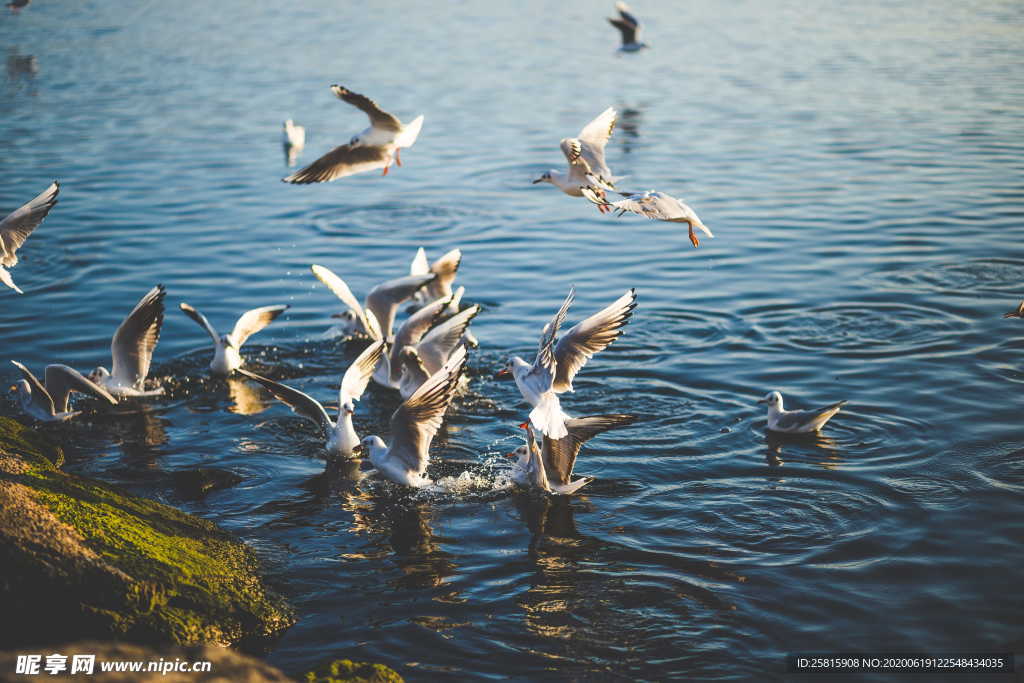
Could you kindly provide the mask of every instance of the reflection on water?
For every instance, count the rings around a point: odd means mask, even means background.
[[[640,136],[639,129],[642,119],[643,113],[640,109],[627,106],[619,107],[614,138],[621,146],[623,154],[628,154],[633,150],[637,140]]]
[[[230,377],[225,380],[231,405],[227,407],[229,411],[242,415],[255,415],[263,412],[272,404],[272,397],[268,397],[251,382],[237,377]]]

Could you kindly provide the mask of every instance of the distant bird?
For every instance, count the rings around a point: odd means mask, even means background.
[[[69,410],[69,397],[72,392],[84,393],[103,400],[112,405],[116,405],[118,401],[105,390],[72,368],[65,365],[55,364],[48,365],[44,372],[45,385],[21,363],[11,360],[24,377],[11,387],[11,391],[17,391],[20,405],[25,413],[38,420],[46,422],[67,421],[81,412]]]
[[[366,113],[370,120],[371,126],[351,139],[349,143],[335,148],[308,166],[283,179],[284,182],[299,184],[326,182],[357,173],[383,168],[383,176],[387,174],[392,161],[401,167],[400,149],[413,146],[422,127],[423,115],[419,116],[407,125],[391,114],[382,110],[373,100],[338,85],[332,85],[331,89],[337,97]]]
[[[619,210],[619,217],[628,211],[655,220],[688,224],[689,238],[695,249],[700,243],[694,232],[695,226],[709,237],[714,237],[709,228],[703,224],[693,209],[679,199],[667,194],[651,190],[643,192],[619,192],[625,199],[613,202],[608,201],[604,193],[600,188],[590,187],[580,187],[582,195],[594,204]]]
[[[225,377],[244,364],[240,354],[240,348],[250,336],[262,330],[287,309],[289,305],[272,305],[249,310],[239,318],[230,334],[219,335],[216,330],[200,312],[185,302],[180,302],[179,308],[206,331],[212,338],[215,348],[215,354],[209,365],[212,374]]]
[[[647,43],[639,42],[640,27],[640,23],[631,12],[631,8],[624,2],[616,2],[615,7],[619,14],[619,18],[608,18],[609,23],[619,30],[621,37],[621,45],[619,50],[623,52],[635,52],[648,47]]]
[[[290,407],[293,411],[322,428],[327,437],[325,448],[329,454],[339,456],[351,456],[358,448],[360,440],[353,426],[354,402],[361,398],[386,346],[383,341],[376,341],[365,349],[345,372],[341,380],[337,421],[332,421],[321,404],[306,393],[240,368],[237,370],[240,374],[261,384],[278,399]]]
[[[304,148],[305,142],[305,128],[301,126],[295,125],[292,119],[287,119],[283,125],[283,146],[285,151],[287,166],[293,166],[298,156]]]
[[[575,289],[571,290],[558,312],[543,329],[536,358],[531,366],[517,356],[511,356],[502,370],[497,373],[497,378],[511,375],[525,400],[535,407],[529,417],[534,426],[545,435],[556,440],[567,436],[565,421],[569,418],[561,409],[558,394],[573,390],[572,382],[578,372],[592,356],[606,348],[620,336],[636,305],[636,289],[631,289],[610,305],[577,324],[556,342],[558,332],[574,299]]]
[[[417,344],[399,347],[397,337],[395,348],[397,352],[391,368],[397,363],[399,370],[398,388],[403,398],[407,399],[432,375],[442,367],[470,334],[468,327],[480,309],[479,305],[474,305],[449,318],[429,331]]]
[[[310,267],[314,275],[348,307],[345,312],[331,316],[343,320],[343,332],[348,335],[364,336],[374,340],[382,339],[389,342],[392,336],[394,321],[400,304],[408,300],[420,289],[435,279],[435,273],[397,278],[377,285],[367,294],[364,307],[360,305],[348,286],[342,279],[325,267],[315,264]]]
[[[455,395],[458,384],[466,364],[465,347],[460,347],[440,370],[433,375],[396,409],[390,420],[391,438],[390,447],[378,435],[366,436],[361,443],[361,449],[368,455],[371,462],[381,474],[392,481],[414,487],[423,487],[433,482],[425,475],[429,460],[429,449],[434,437],[441,427],[445,414]]]
[[[30,4],[31,0],[12,0],[5,5],[10,8],[12,12],[16,12]]]
[[[584,443],[602,432],[632,424],[637,419],[634,415],[612,414],[571,419],[566,422],[567,437],[555,440],[544,435],[539,449],[529,420],[519,425],[527,431],[527,443],[505,456],[519,459],[513,465],[512,479],[521,486],[533,486],[552,493],[571,495],[592,480],[584,477],[573,481],[572,477],[575,461]]]
[[[0,281],[20,294],[24,294],[22,290],[16,286],[10,274],[5,268],[13,268],[18,262],[16,252],[42,221],[57,202],[59,191],[59,183],[55,180],[49,187],[30,201],[6,216],[0,223]]]
[[[767,404],[767,427],[770,431],[792,434],[817,432],[848,402],[844,400],[823,408],[812,410],[784,410],[782,397],[779,391],[773,391],[756,402]]]
[[[543,182],[552,183],[566,194],[576,197],[582,196],[581,186],[594,185],[600,190],[615,190],[615,178],[605,162],[605,148],[608,140],[612,134],[616,120],[616,110],[610,107],[584,127],[576,138],[565,138],[561,140],[560,147],[569,164],[568,173],[562,173],[552,168],[533,181],[533,185]]]
[[[111,343],[112,367],[110,371],[100,365],[87,377],[118,398],[155,396],[164,394],[163,386],[147,391],[144,386],[151,363],[152,355],[159,338],[164,316],[164,300],[167,292],[162,284],[158,284],[147,293],[117,328]]]
[[[1024,302],[1023,300],[1016,309],[1006,313],[1003,316],[1003,318],[1024,318]]]

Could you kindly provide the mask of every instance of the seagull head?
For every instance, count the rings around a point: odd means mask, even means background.
[[[363,438],[358,446],[353,449],[353,453],[357,454],[361,454],[365,457],[369,457],[372,462],[376,462],[377,458],[388,450],[386,444],[379,436],[374,435],[370,435]]]
[[[552,171],[548,171],[543,173],[540,177],[532,181],[532,184],[536,184],[544,182],[552,183]]]
[[[110,377],[110,372],[105,368],[101,366],[97,366],[88,376],[88,380],[89,379],[95,383],[99,383],[99,382]]]
[[[345,335],[350,335],[355,333],[358,326],[356,312],[350,309],[343,312],[334,314],[333,313],[332,318],[340,320],[339,327]]]
[[[354,404],[353,400],[349,399],[343,403],[341,407],[343,414],[350,415],[354,414]]]
[[[509,357],[505,364],[494,376],[495,379],[508,379],[513,377],[513,369],[515,365],[514,357]]]
[[[528,454],[528,449],[526,445],[521,445],[512,451],[507,453],[503,456],[510,459],[516,458],[515,459],[523,460]]]
[[[757,403],[762,404],[767,404],[770,408],[774,408],[777,410],[782,410],[783,400],[779,391],[772,391],[763,398],[758,400]]]
[[[31,386],[27,380],[23,379],[19,380],[9,387],[9,392],[16,392],[19,401],[23,406],[30,402],[31,398]]]
[[[225,334],[220,336],[220,340],[225,347],[229,348],[233,348],[237,350],[237,346],[234,342],[230,334]]]

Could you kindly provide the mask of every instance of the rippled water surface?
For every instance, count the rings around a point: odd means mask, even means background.
[[[1022,651],[1021,540],[1024,536],[1023,323],[1000,318],[1024,293],[1024,6],[1015,2],[639,2],[651,51],[619,57],[604,3],[430,3],[40,2],[0,20],[7,70],[0,87],[0,209],[11,210],[59,177],[61,201],[23,250],[14,275],[27,294],[0,293],[2,354],[40,370],[46,363],[107,364],[110,333],[139,297],[157,281],[168,285],[168,312],[154,367],[170,394],[143,412],[43,428],[66,446],[69,468],[125,485],[227,526],[258,549],[272,583],[297,607],[300,622],[269,648],[269,661],[293,673],[337,652],[389,663],[411,679],[526,678],[754,679],[783,676],[785,653],[797,650]],[[327,466],[312,428],[251,384],[208,380],[206,336],[176,308],[185,299],[224,328],[246,307],[288,302],[292,309],[246,347],[250,364],[333,404],[340,372],[360,348],[323,337],[340,304],[307,270],[314,261],[331,267],[361,295],[379,280],[403,274],[419,245],[433,255],[461,246],[467,299],[481,303],[471,394],[457,401],[432,457],[438,490],[408,494],[345,463]],[[530,355],[540,330],[572,283],[578,288],[572,321],[636,286],[640,303],[627,335],[588,365],[563,405],[573,414],[636,412],[641,423],[593,440],[578,467],[597,479],[576,498],[543,500],[510,488],[504,453],[522,442],[516,425],[527,413],[513,385],[490,379],[508,352]],[[694,250],[676,225],[602,216],[584,202],[528,181],[563,162],[557,144],[610,104],[621,114],[607,157],[627,187],[655,187],[685,197],[717,235]],[[421,138],[386,179],[372,173],[314,187],[287,186],[278,127],[289,116],[308,128],[304,163],[363,129],[365,118],[334,99],[326,86],[336,82],[367,93],[401,117],[427,116]],[[801,408],[846,398],[851,402],[817,439],[780,441],[766,436],[764,415],[754,401],[773,388]],[[239,484],[194,499],[175,486],[174,472],[215,467],[241,476]],[[384,433],[397,397],[376,388],[359,404],[358,429]]]

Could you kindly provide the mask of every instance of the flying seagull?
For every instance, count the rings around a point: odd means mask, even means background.
[[[396,338],[396,348],[398,352],[393,363],[397,363],[399,368],[399,390],[403,399],[407,399],[425,382],[445,364],[469,335],[468,327],[481,308],[475,304],[431,329],[417,344],[398,347]]]
[[[635,52],[650,47],[644,43],[639,41],[640,27],[640,23],[631,12],[631,8],[624,2],[616,2],[615,7],[619,14],[619,18],[608,18],[609,23],[619,30],[621,34],[621,45],[619,50],[623,52]]]
[[[841,401],[820,409],[810,410],[784,410],[782,397],[779,391],[773,391],[756,402],[767,404],[767,428],[772,431],[792,434],[818,432],[848,401]]]
[[[161,283],[147,293],[117,328],[111,343],[112,368],[109,372],[104,366],[97,367],[88,378],[101,386],[116,398],[157,396],[165,393],[162,387],[147,391],[144,386],[149,370],[153,352],[158,341],[164,316],[164,299],[167,292]]]
[[[667,194],[651,190],[643,192],[618,192],[624,199],[613,202],[608,201],[602,189],[588,186],[580,188],[582,195],[599,206],[618,210],[619,217],[628,211],[655,220],[688,224],[689,238],[695,249],[700,243],[694,231],[695,226],[709,237],[714,237],[709,228],[703,224],[693,209],[679,199]]]
[[[210,363],[210,370],[214,375],[225,377],[244,364],[240,354],[240,348],[250,336],[262,330],[287,309],[289,305],[272,305],[249,310],[239,318],[230,334],[219,335],[204,315],[187,303],[181,302],[179,306],[181,310],[204,329],[212,338],[215,348],[215,354]]]
[[[594,185],[600,190],[614,190],[615,179],[605,160],[605,148],[614,128],[617,114],[614,108],[609,107],[583,128],[577,137],[561,139],[560,146],[569,164],[568,173],[562,173],[554,169],[549,170],[533,181],[533,185],[543,182],[552,183],[566,194],[576,197],[582,196],[581,186]]]
[[[11,391],[17,391],[20,405],[25,413],[36,419],[46,422],[67,421],[81,412],[69,410],[69,397],[72,392],[84,393],[101,399],[112,405],[117,405],[117,400],[101,387],[66,365],[52,364],[46,367],[44,373],[45,385],[22,364],[12,360],[24,378],[11,387]]]
[[[10,274],[5,268],[13,268],[18,262],[16,252],[47,215],[51,208],[56,204],[59,191],[59,183],[55,180],[49,187],[30,201],[6,216],[0,223],[0,281],[22,295],[22,290],[16,286]]]
[[[357,173],[383,168],[383,175],[387,174],[392,161],[401,166],[400,149],[412,146],[419,134],[423,120],[422,114],[406,125],[393,115],[384,111],[372,99],[337,85],[332,85],[331,89],[337,97],[361,110],[369,117],[371,126],[351,139],[349,143],[335,148],[306,167],[284,178],[284,182],[299,184],[326,182]]]

